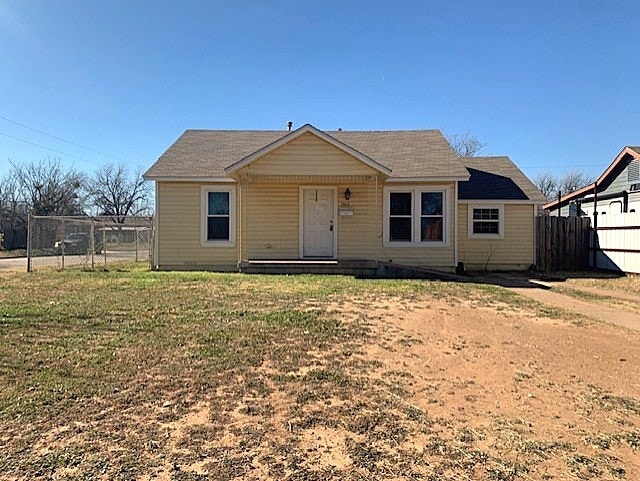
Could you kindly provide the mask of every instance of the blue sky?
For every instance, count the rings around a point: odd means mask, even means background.
[[[624,145],[640,145],[640,27],[640,2],[611,0],[461,1],[194,1],[142,1],[0,0],[0,173],[8,167],[8,158],[19,162],[57,156],[78,170],[90,171],[117,158],[136,168],[146,169],[186,129],[283,129],[289,119],[298,127],[308,122],[321,129],[381,130],[438,128],[446,134],[470,132],[486,144],[485,155],[509,155],[530,178],[546,170],[558,174],[576,167],[592,175],[600,174]],[[12,123],[7,119],[99,151],[107,156],[57,140]],[[18,137],[64,153],[64,155],[8,137]]]

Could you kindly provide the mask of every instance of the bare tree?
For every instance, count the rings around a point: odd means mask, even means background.
[[[594,178],[584,172],[577,170],[571,170],[559,177],[549,172],[541,173],[534,179],[534,183],[547,198],[547,199],[552,200],[556,198],[558,194],[565,195],[575,191],[594,182]]]
[[[549,172],[545,172],[536,176],[534,179],[534,183],[542,193],[547,199],[552,200],[556,196],[558,189],[558,178]]]
[[[447,140],[450,144],[456,154],[461,157],[474,157],[478,155],[487,144],[482,143],[474,136],[467,132],[463,134],[452,134],[447,137]]]
[[[559,188],[563,195],[573,192],[581,188],[594,182],[594,178],[581,171],[575,169],[565,173],[563,177],[559,181]]]
[[[83,206],[83,198],[85,183],[85,175],[72,169],[66,170],[62,167],[60,159],[53,159],[47,158],[38,163],[32,162],[21,164],[11,161],[11,173],[14,177],[22,199],[32,210],[35,215],[79,215],[84,213]]]
[[[96,208],[99,215],[112,216],[116,222],[123,223],[126,216],[141,214],[149,210],[150,187],[142,177],[141,172],[136,172],[132,177],[124,164],[109,164],[99,168],[93,175],[90,181],[90,195],[92,205]]]
[[[16,241],[15,236],[17,231],[22,231],[26,232],[27,224],[28,208],[26,204],[20,197],[18,186],[14,177],[9,175],[0,178],[0,231],[4,236],[4,245],[0,247],[15,248]]]

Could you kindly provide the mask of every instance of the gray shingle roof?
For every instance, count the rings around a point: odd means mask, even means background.
[[[460,159],[471,175],[470,180],[459,182],[459,198],[466,200],[528,200],[542,203],[548,201],[539,190],[509,158],[504,157],[477,157]]]
[[[391,177],[467,177],[468,173],[457,157],[440,131],[436,130],[417,130],[413,131],[329,131],[325,133],[392,170]],[[167,150],[144,175],[149,179],[168,178],[198,178],[225,177],[224,169],[290,133],[286,131],[226,130],[186,130]]]

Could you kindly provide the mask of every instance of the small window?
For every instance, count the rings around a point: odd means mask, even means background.
[[[469,206],[469,237],[499,238],[503,238],[503,206]]]
[[[235,187],[214,187],[202,187],[202,237],[201,241],[203,246],[231,246],[235,245]]]
[[[499,234],[499,209],[480,208],[473,210],[473,234]]]

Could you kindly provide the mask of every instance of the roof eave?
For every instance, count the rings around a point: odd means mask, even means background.
[[[640,159],[640,154],[633,148],[629,146],[625,146],[615,158],[609,166],[599,178],[595,182],[568,194],[560,198],[543,205],[543,209],[554,209],[558,207],[562,207],[565,203],[596,188],[596,186],[602,184],[609,177],[619,163],[624,159],[627,154],[637,159]]]
[[[563,196],[558,200],[558,198],[543,205],[543,209],[555,209],[558,205],[561,206],[565,203],[573,199],[594,189],[597,183],[592,183],[582,188],[570,193]]]
[[[447,181],[467,181],[471,178],[468,174],[467,176],[417,176],[395,177],[387,177],[385,182],[398,183],[420,182]]]
[[[144,180],[156,181],[165,182],[215,182],[234,183],[237,181],[230,177],[222,177],[200,176],[170,176],[154,175],[150,176],[146,174],[143,175]]]

